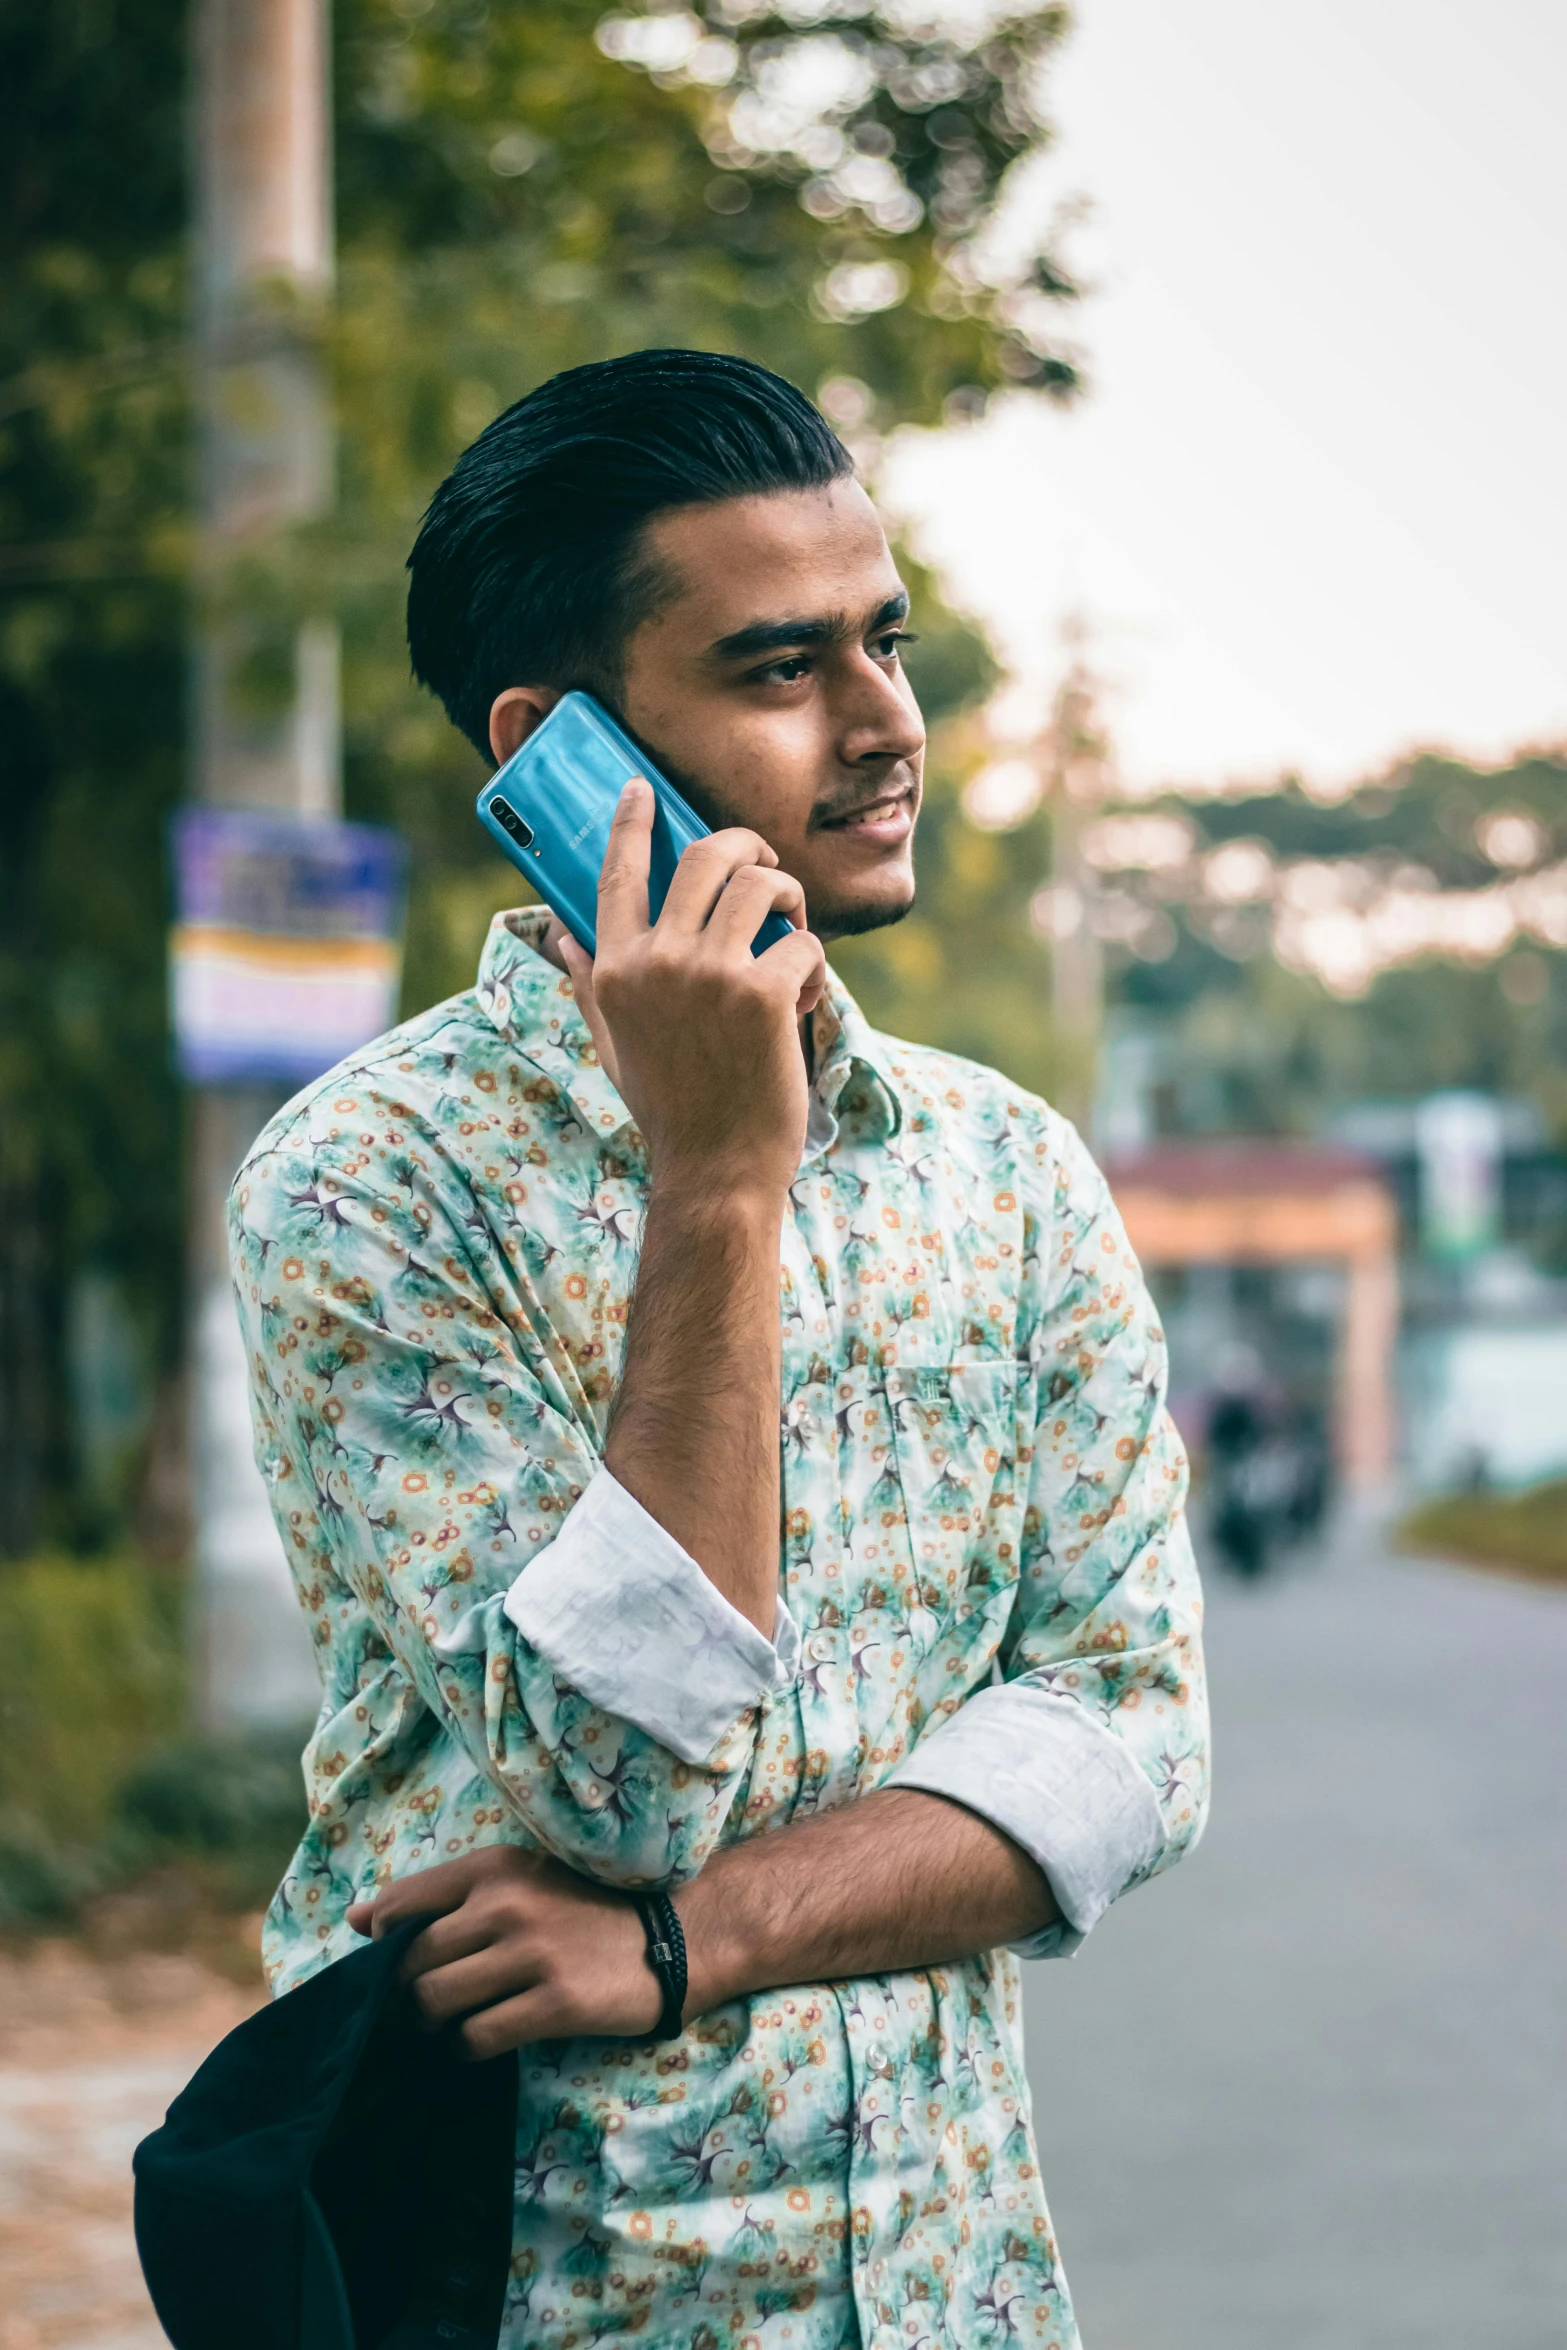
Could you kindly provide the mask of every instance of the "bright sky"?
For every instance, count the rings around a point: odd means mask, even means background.
[[[1100,289],[1073,328],[1089,356],[1092,395],[1067,415],[1012,398],[970,430],[908,437],[894,450],[883,487],[922,523],[918,538],[1023,675],[1045,682],[1059,665],[1062,616],[1087,616],[1128,782],[1216,784],[1296,768],[1332,787],[1423,743],[1494,759],[1526,741],[1567,740],[1567,180],[1560,125],[1567,88],[1567,11],[1558,0],[1321,0],[1310,10],[1231,0],[1080,0],[1079,25],[1052,83],[1060,139],[1029,198],[1046,207],[1079,190],[1095,209],[1078,251]]]

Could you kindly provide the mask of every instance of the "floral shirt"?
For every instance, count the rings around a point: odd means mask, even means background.
[[[232,1258],[252,1372],[258,1456],[317,1647],[324,1700],[305,1760],[311,1820],[265,1926],[269,1976],[281,1993],[353,1946],[348,1905],[389,1878],[493,1841],[542,1847],[608,1885],[681,1882],[717,1848],[893,1782],[940,1791],[996,1822],[1040,1862],[1063,1914],[1023,1955],[1071,1951],[1118,1892],[1177,1858],[1199,1834],[1207,1793],[1199,1596],[1182,1514],[1186,1465],[1164,1406],[1164,1342],[1106,1187],[1069,1124],[992,1071],[873,1033],[838,986],[816,1018],[812,1120],[781,1243],[783,1517],[775,1640],[750,1627],[601,1467],[647,1190],[643,1146],[529,913],[496,917],[475,988],[404,1025],[297,1096],[258,1139],[231,1197]],[[1021,2046],[1018,1954],[1002,1952],[916,1971],[760,1993],[697,2018],[670,2044],[583,2040],[522,2050],[508,2350],[568,2350],[631,2336],[650,2350],[969,2350],[989,2342],[1068,2350],[1078,2339],[1038,2174]]]

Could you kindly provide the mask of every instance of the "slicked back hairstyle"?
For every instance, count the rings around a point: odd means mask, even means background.
[[[440,698],[456,725],[489,757],[489,712],[496,696],[512,684],[588,688],[614,699],[625,638],[658,604],[662,581],[640,553],[639,534],[651,517],[673,509],[741,496],[821,488],[853,471],[850,456],[812,404],[790,384],[754,363],[714,353],[650,349],[561,373],[500,414],[464,454],[432,500],[409,558],[408,638],[414,674]]]

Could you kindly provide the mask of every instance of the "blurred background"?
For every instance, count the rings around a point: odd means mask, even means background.
[[[0,2350],[142,2350],[158,2341],[129,2254],[122,2159],[213,2039],[256,1997],[255,1921],[295,1835],[312,1670],[250,1448],[218,1216],[232,1168],[276,1103],[371,1033],[469,983],[490,914],[520,894],[471,816],[480,764],[406,672],[401,565],[432,488],[492,415],[560,367],[661,342],[743,351],[814,393],[885,507],[916,599],[913,675],[933,731],[916,913],[834,958],[880,1025],[991,1062],[1068,1109],[1103,1157],[1164,1313],[1211,1598],[1220,1799],[1203,1858],[1111,1917],[1077,1965],[1030,1978],[1030,2045],[1042,2149],[1090,2350],[1560,2342],[1564,1897],[1559,1700],[1567,1637],[1567,576],[1561,561],[1567,192],[1556,160],[1567,32],[1536,0],[1329,0],[1306,20],[1225,0],[1008,9],[985,0],[715,0],[609,12],[596,0],[0,0],[0,2214]]]

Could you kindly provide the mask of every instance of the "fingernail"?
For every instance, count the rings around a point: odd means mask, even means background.
[[[624,786],[621,797],[623,801],[630,798],[639,797],[649,788],[645,778],[639,775],[629,779]]]

